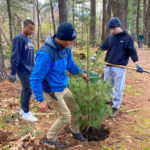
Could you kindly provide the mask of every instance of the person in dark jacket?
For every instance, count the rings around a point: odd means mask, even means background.
[[[139,63],[138,57],[136,49],[134,45],[134,41],[131,35],[129,35],[127,31],[123,30],[121,27],[121,23],[119,18],[118,17],[115,17],[111,18],[108,24],[111,34],[107,36],[103,43],[102,44],[99,49],[102,50],[107,50],[106,56],[105,58],[105,62],[116,65],[121,65],[125,66],[128,64],[129,58],[130,57],[135,64],[138,72],[143,72],[143,70]],[[112,117],[117,117],[118,113],[118,109],[120,108],[120,104],[122,99],[124,88],[126,72],[126,69],[118,67],[110,66],[111,65],[107,65],[105,66],[104,75],[104,79],[110,79],[110,81],[113,87],[112,105],[113,111]],[[93,61],[96,59],[96,55],[98,54],[96,54],[90,59]]]
[[[76,121],[77,121],[77,116],[73,112],[79,109],[78,105],[74,101],[71,92],[68,88],[68,77],[65,71],[67,71],[73,74],[81,76],[84,80],[89,80],[89,77],[74,63],[72,55],[71,50],[69,46],[72,45],[76,37],[76,31],[72,25],[72,24],[65,22],[59,25],[56,35],[47,38],[44,45],[40,48],[36,54],[36,62],[30,79],[31,87],[36,98],[38,102],[39,110],[46,112],[48,108],[48,104],[51,108],[50,102],[57,113],[58,117],[49,130],[44,140],[44,144],[49,147],[54,146],[58,149],[62,149],[65,147],[58,141],[57,136],[68,123],[70,126],[70,131],[74,138],[80,141],[86,141],[79,130],[79,126]]]
[[[12,48],[11,67],[11,72],[9,76],[9,80],[12,82],[15,82],[16,80],[16,74],[17,74],[21,82],[22,87],[21,98],[21,106],[20,115],[22,115],[22,119],[25,120],[35,122],[39,120],[35,117],[34,117],[33,113],[29,111],[29,103],[32,92],[30,85],[29,79],[34,66],[34,49],[32,41],[29,38],[29,36],[33,34],[35,27],[35,25],[33,21],[28,19],[26,19],[23,24],[23,27],[22,32],[17,35],[13,40]]]

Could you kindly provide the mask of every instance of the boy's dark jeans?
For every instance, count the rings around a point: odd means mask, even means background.
[[[32,90],[30,86],[30,76],[31,74],[24,72],[17,71],[17,74],[21,82],[22,87],[21,98],[21,109],[23,109],[23,111],[27,113],[28,111],[29,113],[29,104],[30,98],[32,94]]]
[[[141,40],[139,40],[138,43],[139,48],[142,48],[143,46],[143,41]]]

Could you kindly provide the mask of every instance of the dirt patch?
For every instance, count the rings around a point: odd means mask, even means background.
[[[6,132],[0,131],[0,145],[4,146],[5,145],[9,142],[10,138],[9,138],[11,134],[10,132]]]
[[[84,138],[85,136],[88,140],[89,141],[102,141],[109,137],[110,132],[109,129],[105,128],[105,127],[103,124],[101,127],[97,129],[92,127],[90,127],[87,129],[83,131],[82,131]]]
[[[103,130],[101,131],[96,131],[92,129],[89,129],[88,134],[92,140],[88,140],[91,142],[80,142],[74,139],[69,132],[69,128],[62,131],[58,136],[60,142],[64,145],[66,150],[104,150],[108,149],[117,150],[129,150],[133,149],[136,150],[149,149],[150,147],[150,112],[149,110],[150,106],[150,91],[149,93],[150,85],[150,75],[145,73],[141,74],[127,69],[127,74],[125,90],[123,100],[123,102],[119,111],[119,117],[115,119],[110,119],[105,120]],[[29,125],[32,128],[28,131],[26,127],[28,123],[22,121],[21,117],[18,113],[20,110],[20,106],[19,99],[21,91],[21,87],[20,82],[11,83],[7,80],[4,81],[0,83],[0,150],[5,146],[9,145],[10,149],[15,147],[15,148],[27,150],[28,149],[39,150],[43,150],[43,140],[47,133],[50,127],[56,119],[54,115],[41,115],[37,116],[40,122]],[[138,50],[140,61],[141,66],[146,70],[150,70],[149,56],[150,58],[150,50],[145,47]],[[30,107],[32,111],[36,113],[40,113],[37,108],[37,102],[32,98]],[[25,135],[20,135],[20,131],[22,133],[26,132],[26,130],[32,135],[23,141],[21,140]],[[96,134],[101,135],[102,138],[97,142],[97,138],[93,140]],[[131,60],[128,66],[135,67]],[[131,111],[138,108],[140,111]],[[49,109],[49,113],[51,114],[54,112]],[[41,132],[37,132],[39,129]],[[87,136],[83,133],[86,138]],[[8,133],[11,131],[13,133]],[[34,135],[31,133],[36,133]],[[130,110],[130,112],[126,112]]]

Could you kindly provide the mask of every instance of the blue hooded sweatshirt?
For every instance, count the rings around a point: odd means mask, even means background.
[[[26,36],[20,33],[14,38],[12,48],[11,66],[11,75],[16,75],[17,70],[19,70],[19,71],[24,73],[25,72],[29,74],[31,74],[32,71],[34,66],[34,49],[32,41]]]
[[[70,47],[69,47],[65,49],[63,48],[55,42],[54,37],[48,37],[45,42],[44,46],[41,47],[36,54],[36,61],[30,80],[31,87],[37,101],[41,101],[44,100],[43,94],[43,90],[45,92],[60,92],[64,90],[68,85],[68,77],[66,73],[66,70],[70,72],[72,74],[78,74],[82,73],[82,70],[77,66],[73,60],[71,51]]]

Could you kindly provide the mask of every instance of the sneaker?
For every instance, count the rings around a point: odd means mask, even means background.
[[[86,137],[85,139],[80,131],[78,134],[74,133],[71,131],[70,131],[74,138],[79,141],[83,142],[84,141],[88,141]]]
[[[116,118],[119,114],[119,112],[117,108],[112,108],[112,118]]]
[[[25,112],[21,109],[19,113],[21,115],[23,115]],[[29,111],[28,113],[32,115],[33,115],[35,114]]]
[[[37,122],[39,120],[31,114],[29,113],[23,113],[22,118],[24,120],[28,121]]]
[[[58,150],[60,150],[64,149],[64,147],[59,141],[53,142],[55,141],[49,141],[46,136],[44,140],[44,145],[50,148],[54,147]]]
[[[106,105],[107,104],[111,106],[113,105],[113,102],[111,101],[106,101]]]

